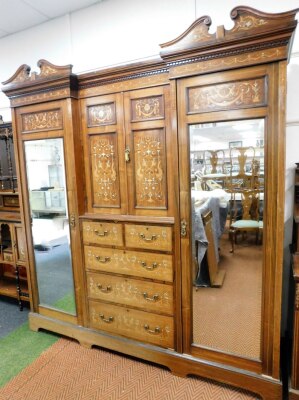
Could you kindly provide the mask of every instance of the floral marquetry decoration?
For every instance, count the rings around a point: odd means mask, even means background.
[[[110,134],[108,135],[102,135],[92,136],[90,139],[91,167],[92,175],[93,197],[94,207],[110,207],[112,206],[119,207],[120,205],[119,184],[117,154],[117,146],[115,134]]]
[[[132,100],[132,121],[159,119],[164,118],[164,104],[162,95],[156,97],[152,97],[141,99],[136,99]]]
[[[22,114],[22,132],[26,133],[27,132],[46,130],[50,130],[63,129],[63,119],[61,110],[55,110],[45,111],[27,114]]]
[[[136,198],[136,207],[155,208],[165,208],[167,204],[166,199],[166,176],[165,153],[164,130],[160,129],[135,133],[134,138],[135,170]]]
[[[269,22],[262,18],[258,18],[250,15],[245,15],[247,16],[240,16],[239,20],[236,22],[235,26],[232,30],[232,32],[240,31],[244,30],[244,31],[248,30],[264,25],[269,24],[267,23]]]
[[[263,77],[259,79],[236,82],[232,82],[214,85],[202,86],[203,87],[190,88],[188,93],[189,103],[189,112],[205,112],[219,110],[229,108],[242,108],[250,106],[264,106],[266,101],[265,82]]]
[[[115,103],[109,103],[107,104],[96,105],[90,106],[88,108],[88,125],[89,127],[105,125],[114,124],[116,123],[115,107]]]

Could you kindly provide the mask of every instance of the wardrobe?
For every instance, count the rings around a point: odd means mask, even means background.
[[[32,305],[29,321],[31,330],[44,329],[74,338],[86,347],[99,346],[166,366],[176,375],[196,375],[246,389],[266,399],[280,399],[282,394],[280,370],[280,338],[284,210],[284,172],[286,69],[296,23],[296,10],[278,14],[269,14],[246,7],[237,7],[230,12],[234,25],[229,31],[220,26],[214,34],[209,32],[211,21],[207,15],[198,19],[176,39],[161,45],[160,56],[153,60],[76,75],[72,73],[72,65],[56,66],[45,60],[38,61],[39,72],[31,72],[29,65],[22,65],[10,79],[3,83],[3,91],[10,98],[20,192],[20,206],[26,237]],[[256,235],[238,235],[233,254],[229,246],[230,214],[233,194],[241,206],[244,193],[249,194],[259,215]],[[205,176],[202,153],[221,149],[225,155],[221,170],[214,169],[211,176]],[[242,175],[238,169],[238,157],[227,158],[232,148],[254,148],[254,156],[243,157]]]

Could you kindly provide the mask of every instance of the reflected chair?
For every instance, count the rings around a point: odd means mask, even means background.
[[[213,180],[219,183],[220,181],[222,184],[226,176],[224,172],[224,151],[222,150],[205,150],[204,155],[204,164],[202,180],[205,182],[208,180]],[[209,189],[208,185],[204,188]]]
[[[227,187],[228,190],[233,192],[236,187],[245,188],[253,188],[252,184],[254,181],[253,177],[257,170],[255,151],[254,147],[249,146],[247,147],[239,147],[231,148],[229,152],[230,162],[230,172],[229,181]]]
[[[259,239],[260,235],[262,238],[263,228],[263,222],[260,218],[260,191],[257,189],[245,189],[241,190],[232,192],[230,204],[230,217],[229,236],[231,243],[231,253],[233,253],[237,238],[237,233],[242,233],[244,238],[244,234],[248,232],[254,232],[256,236],[256,244],[258,244]]]

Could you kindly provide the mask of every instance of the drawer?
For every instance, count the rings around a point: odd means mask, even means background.
[[[171,282],[173,281],[173,272],[172,257],[171,255],[120,250],[116,249],[89,246],[85,246],[85,269],[92,269],[104,272],[110,272],[147,278]]]
[[[123,246],[123,232],[121,224],[100,222],[87,221],[83,221],[82,225],[83,227],[83,239],[84,243],[104,244],[109,245],[119,246]]]
[[[161,312],[173,315],[173,287],[170,285],[160,283],[156,283],[99,273],[87,273],[87,285],[89,298],[97,299],[140,308],[154,312]]]
[[[123,307],[93,301],[89,301],[89,306],[90,326],[93,328],[134,339],[168,348],[174,348],[174,325],[173,318],[137,310],[130,309]]]
[[[149,249],[163,251],[172,251],[172,227],[167,227],[151,225],[143,225],[125,224],[125,236],[126,246],[136,248]]]

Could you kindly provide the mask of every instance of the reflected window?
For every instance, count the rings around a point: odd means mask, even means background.
[[[67,205],[66,187],[63,146],[63,139],[58,138],[54,139],[48,139],[28,141],[24,142],[25,150],[27,179],[32,223],[32,232],[39,297],[40,304],[73,314],[76,314],[75,305],[71,255],[70,246],[70,235]]]

